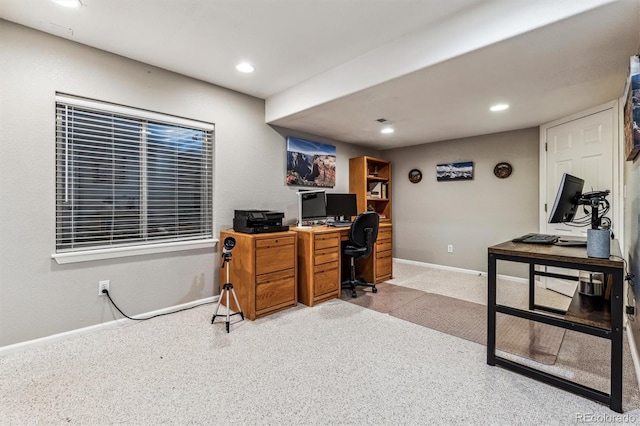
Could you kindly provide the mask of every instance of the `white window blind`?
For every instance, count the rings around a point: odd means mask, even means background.
[[[56,252],[61,253],[124,246],[145,245],[212,238],[212,161],[213,125],[105,103],[64,96],[56,96]]]

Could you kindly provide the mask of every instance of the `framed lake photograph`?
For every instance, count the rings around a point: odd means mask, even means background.
[[[293,137],[287,137],[287,172],[286,181],[287,185],[296,185],[318,187],[335,187],[336,156],[336,146],[315,142]]]
[[[473,162],[460,162],[456,163],[438,164],[436,167],[436,173],[437,181],[467,180],[473,179]]]

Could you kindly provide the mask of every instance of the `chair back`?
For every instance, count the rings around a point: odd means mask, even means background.
[[[379,215],[375,212],[364,212],[359,214],[353,222],[350,229],[349,236],[350,243],[357,247],[367,247],[369,253],[377,239],[379,226]]]

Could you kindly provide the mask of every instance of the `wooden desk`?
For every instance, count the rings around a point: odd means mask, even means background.
[[[340,296],[341,288],[341,272],[343,264],[341,246],[341,241],[348,241],[349,228],[342,228],[323,226],[315,226],[309,229],[289,228],[297,233],[298,247],[298,301],[308,306],[313,306],[318,303]],[[380,223],[378,237],[373,252],[368,258],[357,261],[356,266],[357,275],[362,277],[367,281],[377,284],[392,277],[392,223]]]
[[[588,258],[585,247],[573,247],[518,243],[508,241],[488,248],[488,312],[487,363],[491,365],[497,365],[574,393],[608,404],[612,410],[622,413],[623,294],[624,272],[624,265],[617,240],[612,242],[611,249],[612,256],[608,259]],[[496,334],[496,316],[497,312],[551,325],[611,340],[610,375],[610,394],[605,393],[500,357],[495,354]],[[548,266],[604,273],[604,276],[613,279],[609,303],[604,302],[604,312],[598,313],[597,304],[593,304],[577,292],[567,313],[536,304],[534,296],[535,276],[545,276],[559,278],[568,278],[563,275],[536,271],[536,265]],[[496,266],[497,260],[525,263],[529,265],[529,310],[523,310],[496,304]],[[545,311],[557,314],[553,316],[538,311]],[[578,354],[588,358],[590,354]]]
[[[232,231],[221,231],[220,236],[220,242],[229,236],[235,238],[236,245],[232,252],[232,258],[228,265],[230,275],[229,280],[233,284],[236,295],[246,318],[253,320],[261,316],[286,308],[297,305],[297,272],[296,251],[297,243],[296,234],[290,231],[259,234],[249,234]],[[226,268],[220,268],[220,290],[226,281]],[[234,301],[230,301],[232,309],[237,312],[239,310]]]

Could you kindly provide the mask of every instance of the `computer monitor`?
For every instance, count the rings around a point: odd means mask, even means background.
[[[574,176],[564,173],[562,177],[553,207],[550,214],[548,223],[561,223],[570,222],[574,219],[582,194],[584,184],[584,180]]]
[[[355,193],[326,193],[326,213],[328,217],[333,217],[337,220],[341,220],[340,217],[342,217],[346,220],[350,220],[352,217],[357,215],[357,198]]]
[[[325,190],[300,190],[298,193],[298,227],[303,229],[302,222],[303,219],[326,219],[326,201]]]
[[[319,191],[303,191],[301,195],[302,217],[304,219],[315,219],[320,218],[324,219],[327,215],[326,210],[326,195],[324,190]]]

